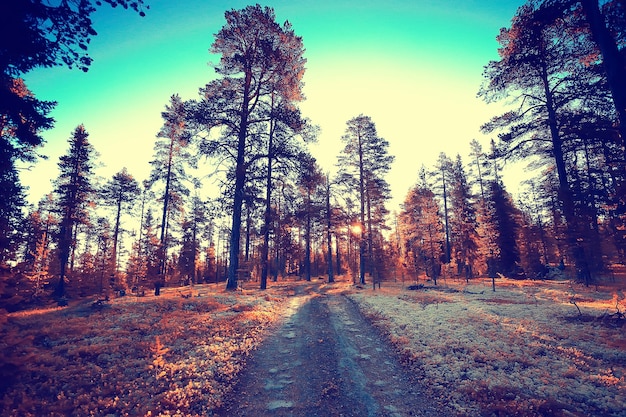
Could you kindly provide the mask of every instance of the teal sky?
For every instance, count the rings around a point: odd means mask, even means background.
[[[301,104],[303,113],[322,128],[322,134],[312,151],[324,169],[333,171],[346,121],[362,113],[371,116],[381,136],[390,142],[390,152],[397,157],[388,178],[395,196],[389,209],[394,210],[417,179],[417,172],[422,164],[431,167],[442,150],[454,158],[458,152],[467,160],[470,139],[476,138],[487,146],[489,139],[478,133],[479,126],[499,111],[475,99],[480,84],[483,65],[498,57],[496,37],[501,27],[507,26],[521,1],[435,0],[389,1],[292,1],[260,3],[274,8],[279,22],[290,21],[296,34],[302,36],[308,62],[304,78],[306,101]],[[41,152],[50,158],[22,173],[22,182],[30,187],[29,200],[34,203],[53,188],[50,181],[58,176],[57,165],[59,156],[67,152],[67,138],[78,124],[84,124],[103,165],[97,173],[107,179],[125,166],[140,181],[147,177],[156,134],[162,124],[160,114],[172,94],[178,93],[183,99],[197,98],[197,89],[216,77],[208,62],[218,60],[207,53],[215,35],[224,23],[224,10],[244,8],[249,2],[148,0],[150,7],[143,19],[131,11],[102,7],[94,15],[94,25],[98,35],[93,39],[89,52],[94,61],[87,74],[62,67],[38,70],[26,75],[27,86],[41,99],[59,101],[53,115],[56,120],[55,128],[44,133],[47,143]]]

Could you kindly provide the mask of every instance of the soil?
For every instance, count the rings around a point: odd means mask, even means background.
[[[326,416],[394,416],[448,416],[452,414],[445,406],[427,394],[427,390],[414,375],[403,368],[393,350],[361,315],[357,307],[346,296],[321,291],[312,295],[296,295],[292,300],[292,314],[261,346],[250,359],[237,384],[218,415],[239,416]]]

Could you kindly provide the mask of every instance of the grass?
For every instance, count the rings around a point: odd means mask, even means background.
[[[344,293],[357,303],[364,315],[389,339],[407,366],[420,375],[433,394],[446,399],[460,416],[626,416],[626,336],[621,322],[607,315],[626,308],[623,286],[586,288],[565,282],[539,282],[498,279],[496,293],[491,291],[491,281],[476,279],[468,285],[463,281],[441,281],[442,285],[410,291],[400,283],[384,282],[381,289],[359,289],[342,282],[335,284],[292,282],[272,283],[267,291],[256,290],[256,283],[250,283],[250,289],[226,293],[222,286],[202,285],[184,289],[166,288],[160,297],[122,297],[97,306],[86,300],[63,308],[40,309],[0,315],[0,414],[4,416],[210,416],[222,403],[249,356],[279,321],[297,310],[311,290],[322,288],[327,293]]]
[[[207,416],[220,405],[249,354],[260,342],[264,334],[284,312],[287,305],[283,286],[261,294],[257,291],[225,292],[221,288],[205,285],[186,290],[188,298],[182,298],[178,289],[166,289],[161,297],[122,297],[95,308],[88,301],[67,307],[11,313],[2,329],[0,367],[2,378],[0,415],[8,416]]]
[[[460,416],[626,416],[626,338],[622,320],[611,319],[608,314],[626,310],[626,302],[623,292],[615,288],[590,289],[564,282],[537,282],[500,279],[495,293],[491,291],[491,281],[473,280],[469,286],[463,281],[447,281],[444,285],[411,291],[390,283],[380,290],[354,293],[350,296],[360,307],[363,312],[393,344],[407,364],[421,374],[433,393],[446,398]],[[581,313],[572,303],[575,299]]]

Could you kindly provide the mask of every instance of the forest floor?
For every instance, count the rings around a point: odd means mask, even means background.
[[[193,287],[163,289],[162,296],[127,296],[100,303],[87,300],[72,302],[68,307],[31,310],[0,316],[0,416],[161,416],[260,415],[391,416],[426,415],[493,416],[626,416],[626,339],[624,321],[614,313],[626,311],[624,280],[589,289],[566,281],[517,281],[498,278],[494,293],[488,280],[441,281],[437,287],[426,281],[412,291],[406,282],[384,282],[381,289],[359,288],[348,282],[333,283],[293,281],[270,283],[267,291],[256,290],[257,283],[247,283],[242,291],[226,292],[221,285],[197,285]]]

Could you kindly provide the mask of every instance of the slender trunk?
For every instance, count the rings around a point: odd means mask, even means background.
[[[364,166],[361,132],[358,132],[358,142],[359,164],[359,181],[360,203],[360,219],[361,233],[359,245],[359,280],[360,284],[365,284],[365,247],[366,243],[365,238],[365,189]]]
[[[269,254],[270,225],[271,223],[271,203],[272,179],[273,147],[275,120],[272,118],[269,125],[268,150],[268,162],[266,176],[266,203],[264,217],[264,221],[265,225],[264,230],[264,239],[261,252],[261,262],[262,266],[260,288],[263,290],[267,288],[267,279],[270,261]],[[274,96],[272,93],[271,104],[272,111],[274,107]]]
[[[430,229],[430,226],[428,231],[429,237],[429,241],[431,254],[430,258],[430,262],[431,278],[433,279],[435,287],[437,284],[437,276],[438,272],[436,266],[435,250],[434,243],[433,233]]]
[[[449,220],[447,198],[447,187],[445,175],[445,169],[446,168],[442,167],[442,173],[443,195],[444,208],[445,246],[445,263],[449,263],[451,260],[451,249],[449,227]]]
[[[330,193],[330,182],[329,175],[327,175],[326,194],[326,206],[327,228],[327,249],[328,253],[327,257],[328,263],[328,282],[330,283],[334,282],[333,265],[332,243],[331,224],[332,224],[331,219]]]
[[[307,281],[311,281],[311,199],[310,192],[311,191],[307,190],[306,213],[306,220],[305,243],[305,278]]]
[[[118,270],[117,253],[118,243],[118,237],[120,225],[122,198],[121,196],[118,196],[117,207],[116,218],[114,227],[113,240],[112,257],[114,264],[114,271],[117,276]]]
[[[168,157],[166,180],[165,189],[163,199],[163,207],[161,227],[160,244],[161,245],[160,250],[159,269],[158,274],[161,276],[165,276],[167,247],[166,246],[167,226],[169,205],[170,191],[171,174],[173,155],[174,139],[170,137],[170,145]]]
[[[370,275],[375,289],[376,281],[374,278],[375,276],[375,266],[373,254],[373,233],[372,229],[371,206],[371,196],[369,180],[366,185],[366,203],[367,225],[367,244],[368,258]]]
[[[192,230],[192,264],[193,268],[191,280],[193,284],[197,283],[197,271],[196,273],[197,251],[198,246],[197,243],[197,220],[194,212],[194,216]]]
[[[250,258],[251,231],[252,219],[251,207],[246,203],[246,220],[245,235],[244,254],[244,258],[245,262],[249,262]]]
[[[277,222],[275,236],[275,242],[274,255],[275,269],[272,278],[275,283],[278,278],[279,269],[284,277],[284,269],[285,265],[284,258],[281,252],[282,230],[281,207],[281,194],[279,193],[278,195],[276,219]]]
[[[543,83],[547,109],[549,129],[551,137],[554,157],[557,170],[559,185],[559,195],[563,207],[563,211],[567,225],[566,236],[576,267],[578,275],[582,276],[587,286],[591,279],[588,265],[585,256],[584,249],[578,241],[578,223],[575,211],[572,193],[567,177],[564,153],[557,123],[557,117],[552,95],[549,86],[548,76],[546,67],[543,64],[541,75]]]
[[[71,250],[70,255],[69,270],[72,274],[74,272],[74,268],[76,253],[76,246],[78,231],[78,225],[74,224],[72,228],[72,234],[70,246]]]
[[[335,242],[336,248],[335,246],[336,257],[335,255],[336,261],[337,271],[337,275],[341,275],[342,273],[342,267],[340,255],[340,243],[339,236],[336,229],[335,236]]]
[[[592,173],[591,158],[588,144],[586,139],[583,139],[585,160],[586,160],[586,168],[587,180],[590,192],[588,192],[589,198],[587,202],[589,205],[589,213],[591,230],[590,243],[586,246],[590,249],[589,257],[592,262],[591,269],[593,271],[599,271],[603,270],[603,258],[601,249],[601,241],[598,218],[598,212],[596,199],[597,191]]]
[[[55,296],[60,298],[65,296],[65,279],[67,271],[67,266],[69,258],[70,245],[71,237],[71,232],[68,231],[68,224],[63,224],[60,231],[59,251],[60,263],[60,274],[59,281],[55,289]],[[67,221],[63,222],[66,223]]]
[[[245,153],[245,148],[247,137],[250,94],[250,89],[252,78],[251,70],[246,70],[245,76],[242,107],[241,110],[241,120],[239,128],[235,172],[235,184],[233,204],[233,208],[232,225],[230,238],[229,257],[228,276],[226,290],[237,290],[237,271],[239,267],[239,256],[242,206],[245,192],[244,188],[246,180]]]
[[[55,289],[54,295],[59,298],[64,297],[65,295],[65,279],[67,272],[67,268],[70,254],[72,235],[72,223],[73,211],[71,207],[67,207],[65,210],[64,217],[61,224],[59,239],[59,248],[60,274],[59,281]]]

